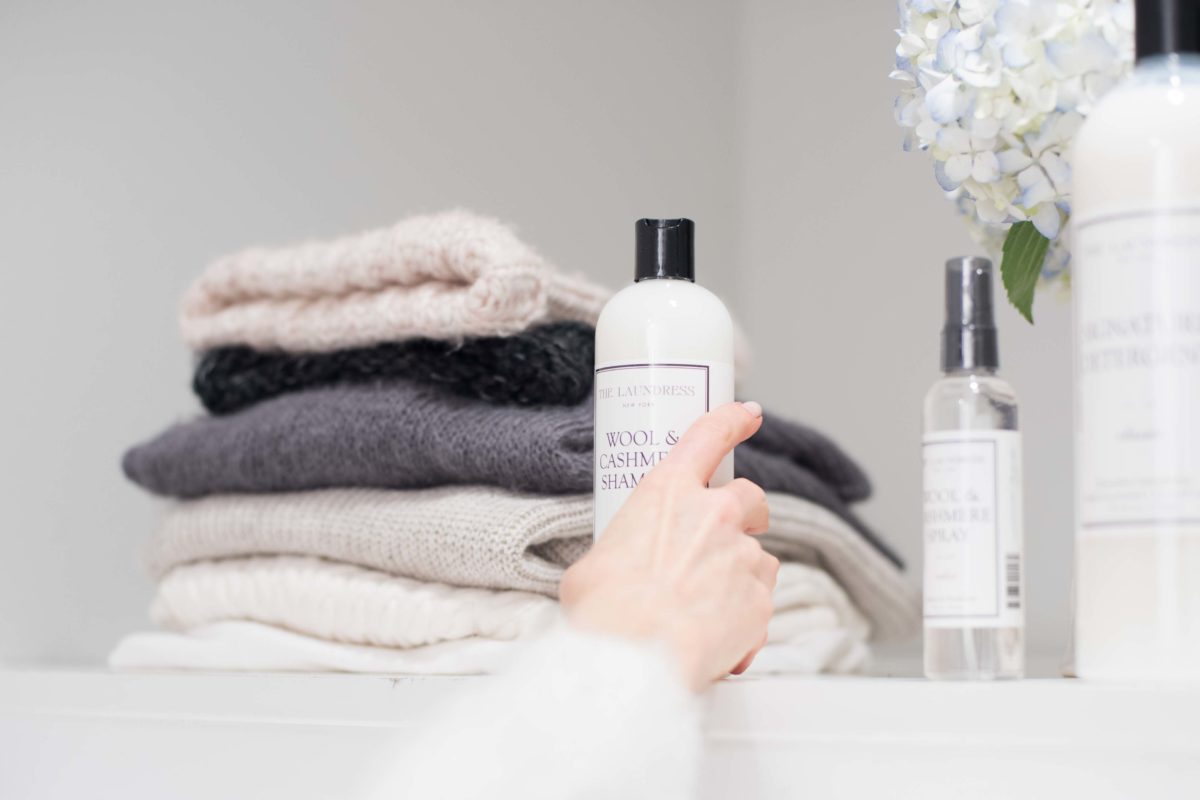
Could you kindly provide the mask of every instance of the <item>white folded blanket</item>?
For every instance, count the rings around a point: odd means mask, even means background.
[[[502,645],[535,637],[551,628],[559,616],[557,602],[536,594],[459,588],[398,578],[358,567],[315,559],[280,556],[197,563],[172,570],[161,583],[151,611],[156,622],[184,633],[140,633],[124,638],[109,658],[112,666],[125,669],[181,668],[251,670],[326,670],[436,674],[470,674],[495,671],[512,650]],[[769,647],[760,658],[759,671],[844,672],[860,668],[866,659],[869,625],[836,583],[820,570],[800,564],[784,564],[775,594],[776,612],[769,629]]]
[[[186,343],[198,350],[228,345],[297,351],[326,351],[418,337],[454,340],[469,336],[504,336],[544,321],[575,320],[594,323],[610,292],[584,279],[560,274],[503,224],[461,210],[405,219],[391,227],[331,240],[275,249],[253,248],[213,262],[185,295],[179,323]]]
[[[478,675],[496,673],[513,657],[517,644],[511,641],[483,639],[466,639],[407,649],[395,649],[328,641],[257,622],[234,620],[203,625],[184,633],[157,631],[133,633],[122,638],[108,658],[109,666],[116,670],[137,671],[169,670],[280,672],[340,672],[409,675]]]
[[[268,495],[216,496],[173,505],[145,554],[151,573],[160,577],[175,567],[206,560],[269,554],[315,556],[421,580],[466,586],[527,591],[555,597],[563,570],[586,552],[591,542],[592,504],[590,495],[560,496],[521,495],[486,487],[445,487],[427,490],[398,491],[351,489]],[[817,505],[789,495],[770,494],[771,531],[762,538],[765,547],[786,560],[814,564],[842,586],[881,638],[905,636],[915,630],[921,617],[916,592],[907,584],[902,573],[841,519]]]

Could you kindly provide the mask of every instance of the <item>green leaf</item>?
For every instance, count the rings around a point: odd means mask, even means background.
[[[1001,268],[1002,279],[1010,302],[1029,322],[1033,323],[1032,309],[1036,287],[1040,276],[1050,240],[1039,232],[1032,222],[1024,221],[1012,225],[1004,241]]]

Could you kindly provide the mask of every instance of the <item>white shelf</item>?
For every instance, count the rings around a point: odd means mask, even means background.
[[[933,683],[911,678],[820,678],[741,679],[720,684],[709,696],[705,797],[956,797],[1200,797],[1200,687],[1180,685],[1117,685],[1044,678],[1001,684]],[[420,731],[412,720],[474,678],[396,678],[336,675],[124,674],[78,670],[0,671],[0,798],[68,798],[95,796],[137,798],[350,798],[368,786],[373,771]]]

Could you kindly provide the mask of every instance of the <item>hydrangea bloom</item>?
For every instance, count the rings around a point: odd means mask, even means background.
[[[1071,181],[1069,150],[1071,139],[1098,99],[1130,69],[1133,59],[1133,0],[900,0],[900,29],[893,78],[903,83],[895,108],[897,122],[906,129],[905,150],[922,149],[934,156],[934,176],[969,222],[975,239],[997,256],[1008,226],[1029,219],[1051,242],[1042,273],[1048,280],[1063,274],[1069,261],[1065,223],[1070,213]]]

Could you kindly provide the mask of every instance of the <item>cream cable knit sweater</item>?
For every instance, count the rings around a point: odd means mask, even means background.
[[[581,278],[561,275],[500,222],[459,210],[405,219],[393,226],[333,240],[276,249],[254,248],[215,261],[185,294],[179,321],[185,341],[197,350],[238,343],[261,349],[324,351],[416,337],[457,339],[468,336],[509,335],[543,321],[574,320],[594,323],[610,292]]]
[[[424,582],[349,565],[312,558],[289,556],[266,556],[191,564],[174,569],[161,580],[151,608],[151,618],[162,626],[182,631],[215,621],[241,619],[262,622],[332,641],[397,648],[409,648],[474,637],[498,640],[515,640],[546,630],[557,615],[557,603],[545,596],[515,591],[498,591]]]
[[[557,602],[539,595],[452,587],[390,576],[367,569],[310,558],[276,556],[197,563],[172,570],[161,582],[150,615],[162,626],[186,632],[199,629],[204,641],[220,637],[204,627],[241,619],[330,642],[356,646],[342,653],[324,653],[335,658],[326,668],[356,671],[360,664],[371,670],[387,664],[378,654],[363,653],[359,645],[408,651],[393,665],[398,672],[424,671],[428,667],[455,674],[496,670],[509,653],[501,649],[479,650],[478,643],[528,639],[549,631],[558,617]],[[847,672],[859,668],[865,660],[869,625],[833,580],[816,568],[792,563],[782,565],[774,598],[776,610],[769,629],[769,647],[756,663],[758,672]],[[157,666],[238,669],[262,668],[262,641],[243,658],[235,651],[214,662],[214,653],[198,653],[195,663],[188,663],[186,649],[169,636],[136,634],[115,650],[112,662],[120,666],[151,666],[155,641],[159,645]],[[267,633],[274,655],[272,669],[312,669],[315,652],[311,645]],[[253,639],[243,628],[231,633],[242,640]],[[176,661],[163,664],[174,653]]]
[[[592,506],[590,495],[552,497],[514,494],[487,487],[448,487],[419,491],[335,490],[290,494],[217,496],[173,505],[145,554],[152,573],[159,577],[175,566],[202,560],[268,554],[316,556],[417,579],[465,586],[521,590],[554,596],[563,570],[585,553],[591,542]],[[763,546],[786,560],[812,563],[830,574],[848,593],[881,638],[909,635],[921,619],[917,596],[900,571],[838,517],[816,505],[788,495],[769,494],[773,522]]]

